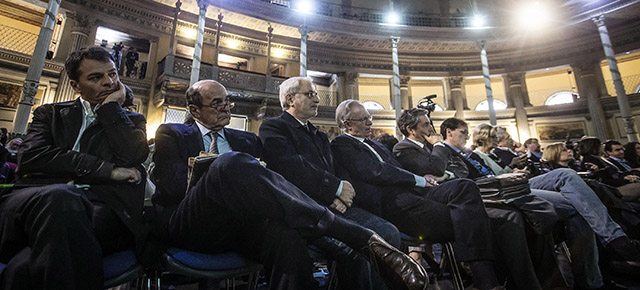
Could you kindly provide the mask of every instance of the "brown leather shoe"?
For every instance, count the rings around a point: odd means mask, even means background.
[[[372,264],[374,264],[387,285],[392,289],[397,290],[401,289],[405,290],[422,290],[426,289],[429,281],[428,276],[424,268],[415,262],[412,258],[393,247],[375,233],[368,241],[368,245],[363,252],[368,253]]]

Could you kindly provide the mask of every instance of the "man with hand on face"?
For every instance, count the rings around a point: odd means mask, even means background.
[[[481,199],[478,187],[470,180],[462,179],[445,182],[440,186],[431,176],[419,176],[403,169],[388,150],[380,143],[370,140],[372,121],[372,117],[360,102],[353,100],[345,100],[336,108],[336,123],[346,133],[337,137],[330,143],[337,163],[346,175],[350,177],[356,191],[355,204],[394,223],[400,231],[413,236],[421,236],[430,241],[437,242],[447,242],[452,241],[457,257],[462,261],[468,262],[473,273],[473,283],[476,288],[483,290],[499,287],[493,266],[492,242],[489,221]]]
[[[125,90],[118,77],[115,64],[109,53],[101,47],[89,47],[71,53],[65,63],[65,69],[70,79],[70,84],[80,96],[75,101],[42,105],[34,111],[33,120],[18,155],[20,181],[15,186],[22,188],[0,195],[0,261],[8,265],[0,277],[0,289],[103,289],[103,256],[141,245],[145,231],[142,218],[144,186],[141,164],[148,154],[145,132],[145,119],[142,115],[124,110],[121,106],[125,99]]]
[[[350,220],[374,231],[395,247],[400,247],[400,235],[396,227],[390,223],[358,207],[352,207],[353,199],[356,194],[350,182],[336,176],[330,144],[326,134],[318,130],[310,121],[318,112],[319,97],[310,77],[293,77],[283,82],[280,86],[280,101],[283,112],[279,117],[267,119],[262,123],[259,134],[264,143],[264,158],[269,168],[281,174],[288,180],[299,188],[320,204],[334,208]],[[338,266],[340,285],[346,289],[369,289],[380,286],[377,282],[370,283],[366,277],[352,278],[354,268],[359,267],[354,259],[346,257],[348,265],[342,265]],[[368,276],[367,272],[360,271],[362,275]],[[339,256],[337,260],[342,262]]]
[[[260,165],[256,158],[261,155],[260,142],[254,134],[225,129],[230,117],[230,105],[226,89],[220,83],[210,80],[204,80],[196,83],[188,89],[186,95],[188,108],[195,122],[191,124],[162,124],[156,134],[156,151],[154,156],[157,191],[153,199],[159,214],[158,221],[171,245],[198,252],[217,253],[233,250],[264,264],[267,269],[270,289],[316,289],[312,274],[312,263],[308,254],[307,243],[322,236],[332,237],[357,250],[363,250],[375,260],[385,281],[395,289],[425,289],[428,279],[423,269],[409,257],[386,243],[374,232],[347,220],[315,202],[302,191],[278,174]],[[186,194],[188,158],[198,155],[201,150],[221,154],[196,184]]]

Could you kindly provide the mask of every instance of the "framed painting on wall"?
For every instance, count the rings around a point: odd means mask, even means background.
[[[578,139],[582,137],[586,134],[585,123],[582,121],[575,121],[573,122],[551,123],[536,124],[536,128],[538,135],[540,141],[564,141],[568,139]]]
[[[0,83],[0,107],[18,108],[17,107],[21,94],[22,90],[22,86],[6,83]]]

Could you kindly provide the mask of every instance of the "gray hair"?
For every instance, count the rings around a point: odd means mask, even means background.
[[[492,129],[494,130],[492,133],[496,139],[496,143],[497,141],[498,143],[506,139],[510,135],[505,127],[500,126],[496,126]]]
[[[289,108],[289,106],[286,102],[286,96],[294,94],[299,90],[300,86],[300,82],[303,80],[310,81],[308,82],[313,83],[313,79],[310,77],[305,77],[300,76],[296,77],[292,77],[282,82],[279,87],[279,97],[281,106],[283,111]]]
[[[473,143],[477,146],[486,146],[490,143],[490,139],[493,138],[492,132],[493,128],[493,126],[489,124],[485,123],[481,123],[476,126],[473,131],[473,135],[472,137]]]
[[[344,123],[344,121],[350,118],[352,113],[352,107],[356,104],[362,106],[362,104],[357,100],[349,99],[342,102],[338,105],[336,109],[335,116],[336,122],[339,128],[343,131],[346,129]]]

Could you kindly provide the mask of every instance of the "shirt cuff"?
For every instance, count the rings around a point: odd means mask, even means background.
[[[419,187],[426,187],[426,179],[423,177],[422,176],[414,175],[416,185],[414,186]]]
[[[449,177],[446,179],[452,179],[456,177],[454,173],[450,171],[446,170],[445,169],[445,174],[448,174]]]
[[[341,195],[343,187],[343,182],[341,181],[338,188],[337,188],[336,192],[335,196],[336,194],[336,197],[339,197]]]

